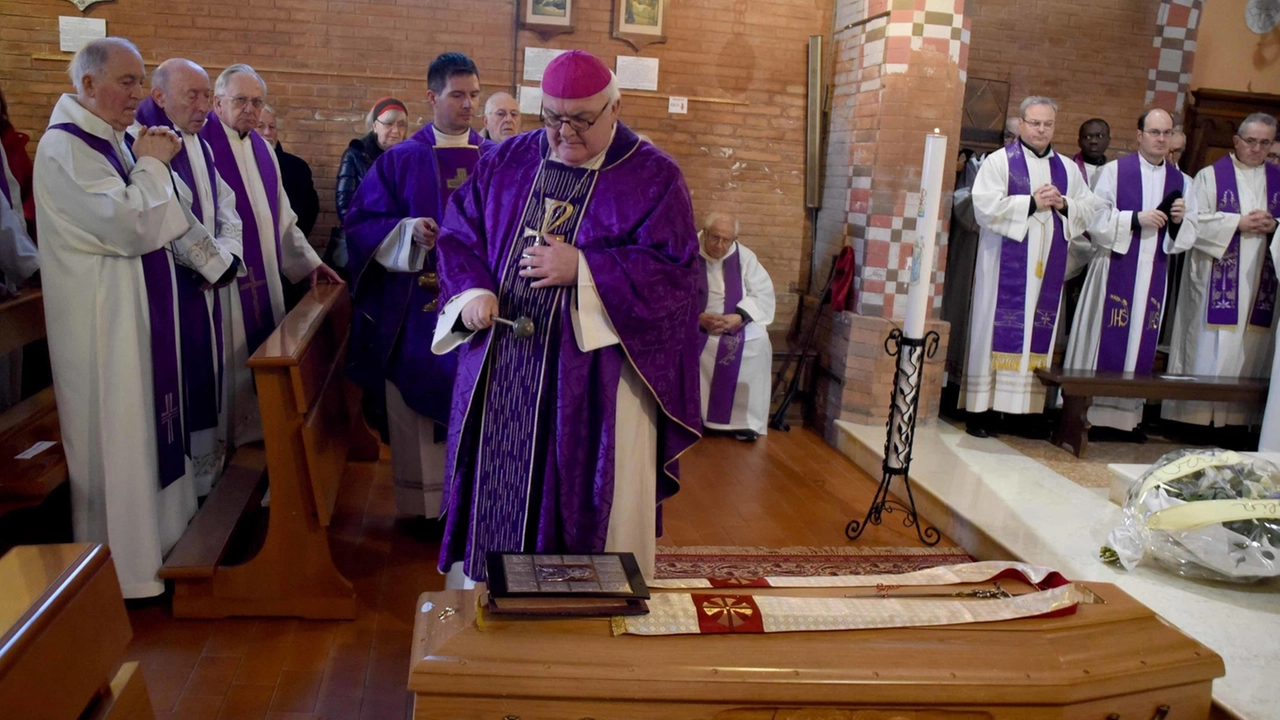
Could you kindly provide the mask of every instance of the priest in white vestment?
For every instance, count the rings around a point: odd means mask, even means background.
[[[246,367],[247,360],[284,317],[286,312],[281,275],[296,283],[310,277],[311,282],[342,283],[336,273],[324,265],[300,229],[284,188],[276,155],[256,130],[261,112],[266,100],[266,84],[249,65],[235,64],[223,71],[216,80],[212,112],[200,134],[210,146],[218,173],[236,195],[236,210],[242,223],[244,273],[229,294],[229,312],[224,313],[224,332],[229,348],[225,382],[229,385],[230,438],[234,446],[263,440],[260,415],[251,370]]]
[[[1187,251],[1195,242],[1196,205],[1191,181],[1167,156],[1174,121],[1165,110],[1155,109],[1144,113],[1138,123],[1138,152],[1105,165],[1095,181],[1096,211],[1089,232],[1094,251],[1089,266],[1063,366],[1069,370],[1099,370],[1151,374],[1165,310],[1169,255]],[[1088,410],[1088,420],[1092,424],[1133,432],[1142,420],[1143,399],[1097,397]]]
[[[3,147],[0,147],[0,301],[18,292],[20,287],[39,270],[39,261],[36,247],[28,235],[21,204],[19,185],[9,169]],[[22,348],[0,356],[0,413],[20,400],[21,386]]]
[[[1176,374],[1258,378],[1271,376],[1275,331],[1276,272],[1269,248],[1276,238],[1276,215],[1280,215],[1280,168],[1266,165],[1265,158],[1276,137],[1276,118],[1260,113],[1245,118],[1233,139],[1234,152],[1200,171],[1194,181],[1198,213],[1196,242],[1184,265],[1169,362],[1169,373]],[[1239,403],[1165,400],[1162,409],[1162,419],[1215,427],[1255,425],[1262,421],[1260,403]]]
[[[1052,149],[1057,104],[1046,97],[1030,96],[1020,106],[1019,140],[988,156],[980,168],[972,192],[975,215],[981,228],[965,371],[961,399],[969,414],[969,433],[987,438],[992,418],[983,414],[991,410],[1015,414],[1037,414],[1043,411],[1046,389],[1034,376],[1034,369],[1048,366],[1052,357],[1065,278],[1069,272],[1071,242],[1079,242],[1093,216],[1093,196],[1077,166]]]
[[[184,427],[175,261],[190,266],[209,236],[182,205],[166,165],[182,144],[169,128],[153,127],[141,134],[130,151],[125,134],[144,95],[144,64],[134,45],[118,37],[91,41],[72,59],[71,74],[77,93],[60,97],[37,151],[34,191],[40,231],[39,247],[50,353],[61,431],[71,485],[74,536],[77,541],[109,544],[125,598],[160,595],[165,585],[155,577],[164,554],[178,540],[197,507],[191,465],[184,452]]]
[[[700,233],[702,263],[705,268],[706,282],[699,323],[704,341],[700,358],[701,409],[704,427],[732,433],[737,440],[752,441],[766,433],[771,396],[772,350],[767,327],[774,320],[775,296],[773,283],[754,253],[738,241],[738,223],[733,217],[712,212]]]
[[[190,424],[189,452],[194,468],[194,480],[199,496],[208,495],[220,474],[227,456],[228,436],[226,385],[224,381],[228,340],[223,333],[223,319],[230,302],[230,285],[244,272],[241,223],[235,208],[236,196],[214,168],[211,151],[199,134],[206,123],[212,100],[212,84],[204,68],[184,58],[172,58],[161,63],[152,75],[152,91],[139,107],[135,124],[129,129],[135,136],[147,126],[165,125],[177,132],[184,146],[170,163],[183,206],[193,214],[192,219],[208,231],[211,241],[200,256],[201,265],[190,272],[177,271],[184,363],[185,401]]]

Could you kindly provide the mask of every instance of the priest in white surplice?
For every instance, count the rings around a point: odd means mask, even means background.
[[[1150,374],[1153,370],[1156,347],[1165,310],[1168,255],[1187,251],[1195,242],[1196,205],[1191,180],[1166,158],[1174,124],[1170,115],[1162,109],[1146,111],[1138,122],[1138,152],[1105,164],[1094,183],[1096,213],[1088,231],[1094,248],[1064,361],[1065,369],[1096,370]],[[1090,423],[1132,432],[1142,420],[1143,399],[1095,397],[1087,415]]]
[[[177,132],[184,146],[170,163],[183,206],[193,214],[191,220],[207,229],[211,238],[198,258],[199,268],[177,270],[179,322],[184,363],[184,396],[190,436],[189,452],[194,468],[194,480],[199,496],[207,495],[219,476],[226,457],[228,430],[224,376],[228,341],[223,332],[223,318],[230,304],[231,284],[244,272],[241,223],[235,209],[236,197],[214,168],[210,149],[198,134],[206,123],[212,100],[212,84],[204,69],[190,60],[174,58],[162,62],[152,75],[152,92],[139,106],[136,122],[130,130],[135,136],[148,126],[167,126]]]
[[[739,223],[727,215],[711,213],[700,234],[702,264],[705,268],[706,281],[699,323],[705,343],[700,357],[701,408],[704,427],[733,433],[736,440],[751,441],[766,433],[771,394],[772,349],[767,326],[774,320],[775,296],[773,283],[753,252],[737,241]]]
[[[197,508],[190,462],[184,456],[184,427],[175,261],[189,265],[203,251],[209,235],[182,206],[166,163],[182,148],[179,138],[166,127],[149,128],[128,149],[124,136],[144,95],[145,70],[141,56],[127,39],[107,38],[88,43],[72,60],[70,72],[78,93],[60,97],[37,151],[34,192],[40,230],[40,254],[49,345],[61,431],[71,484],[74,539],[109,543],[125,598],[155,596],[165,588],[155,577],[164,553],[177,541]]]
[[[1076,165],[1051,149],[1057,106],[1048,97],[1030,96],[1020,104],[1019,140],[988,156],[980,168],[972,193],[974,212],[981,228],[962,399],[969,416],[969,433],[987,438],[991,419],[988,410],[1024,415],[1042,413],[1046,390],[1033,375],[1035,369],[1048,365],[1052,356],[1064,281],[1067,274],[1071,241],[1081,239],[1093,214],[1093,196]]]
[[[1198,213],[1196,242],[1184,265],[1169,362],[1169,373],[1176,374],[1266,378],[1271,374],[1275,329],[1276,273],[1268,248],[1276,237],[1276,215],[1280,215],[1280,170],[1265,163],[1266,153],[1276,137],[1276,119],[1259,112],[1244,119],[1233,139],[1234,152],[1200,171],[1194,182]],[[1261,421],[1259,404],[1165,400],[1162,409],[1163,419],[1216,427],[1254,425]]]
[[[230,312],[224,313],[224,334],[230,339],[225,381],[229,386],[230,439],[235,446],[262,440],[263,434],[252,374],[244,364],[286,315],[281,273],[294,283],[309,277],[312,282],[342,283],[336,273],[323,264],[297,225],[297,219],[283,186],[277,156],[256,129],[266,96],[266,84],[250,66],[236,63],[222,72],[215,82],[213,110],[200,134],[210,146],[218,173],[236,195],[236,209],[242,224],[244,273],[238,279],[235,291],[230,293]]]

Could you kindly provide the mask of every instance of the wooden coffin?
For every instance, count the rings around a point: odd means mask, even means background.
[[[1204,720],[1209,716],[1211,681],[1225,673],[1221,657],[1173,627],[1112,584],[1089,584],[1106,603],[1080,606],[1073,616],[932,628],[769,634],[647,637],[611,635],[609,619],[512,620],[485,616],[477,626],[477,590],[427,593],[420,597],[408,685],[415,696],[415,720],[856,720]],[[798,593],[766,589],[741,592]],[[844,589],[811,591],[840,595]]]

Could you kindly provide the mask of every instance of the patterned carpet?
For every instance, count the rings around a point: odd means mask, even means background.
[[[1083,458],[1079,458],[1045,440],[1022,438],[1010,435],[1000,435],[999,440],[1057,473],[1086,488],[1110,488],[1111,478],[1107,465],[1113,463],[1134,463],[1151,464],[1165,454],[1189,446],[1153,436],[1145,443],[1102,441],[1090,440]]]
[[[706,546],[661,547],[657,548],[655,576],[661,579],[708,578],[755,578],[771,576],[814,576],[888,574],[898,574],[934,567],[975,561],[962,548],[874,547],[790,547],[773,549],[754,547]]]

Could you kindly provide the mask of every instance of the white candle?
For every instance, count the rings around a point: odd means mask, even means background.
[[[913,250],[909,284],[903,331],[905,337],[918,339],[923,337],[925,321],[929,314],[930,295],[933,260],[938,224],[941,194],[947,155],[947,138],[936,129],[934,133],[926,136],[921,182],[920,204],[916,224],[917,235]]]

